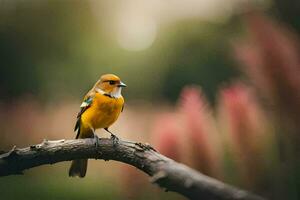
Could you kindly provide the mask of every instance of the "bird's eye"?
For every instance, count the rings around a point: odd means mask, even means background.
[[[115,81],[109,81],[110,86],[111,85],[114,85],[115,83]]]

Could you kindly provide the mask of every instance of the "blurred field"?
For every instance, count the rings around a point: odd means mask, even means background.
[[[295,0],[253,1],[248,2],[215,0],[211,1],[152,1],[140,0],[112,1],[46,0],[40,1],[0,0],[0,150],[8,150],[14,146],[23,147],[40,142],[44,139],[70,139],[75,137],[73,130],[79,106],[84,95],[102,73],[113,73],[118,74],[128,86],[123,92],[126,102],[124,112],[110,130],[123,139],[150,143],[162,153],[205,174],[270,198],[295,200],[300,198],[300,132],[300,38],[299,2]],[[134,168],[120,163],[90,160],[87,175],[84,179],[69,178],[67,173],[70,162],[61,163],[50,166],[43,166],[26,171],[25,175],[0,178],[0,194],[3,199],[184,199],[179,195],[161,190],[148,182],[148,177]],[[101,137],[110,137],[102,129],[96,132]]]

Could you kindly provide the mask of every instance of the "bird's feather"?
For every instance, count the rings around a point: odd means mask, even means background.
[[[92,90],[88,92],[84,98],[82,103],[80,107],[81,108],[77,115],[77,118],[75,126],[74,131],[77,131],[76,140],[78,137],[80,132],[81,116],[91,105],[93,101],[95,94],[96,93]]]

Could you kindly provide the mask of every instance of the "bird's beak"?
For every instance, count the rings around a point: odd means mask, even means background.
[[[121,82],[120,83],[118,86],[119,87],[127,87],[127,85],[125,83]]]

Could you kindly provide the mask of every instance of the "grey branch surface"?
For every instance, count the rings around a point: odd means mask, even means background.
[[[181,194],[190,199],[217,200],[263,200],[263,198],[237,188],[231,186],[204,175],[186,166],[164,156],[157,152],[150,145],[120,140],[117,144],[114,144],[112,139],[101,139],[97,141],[96,137],[95,139],[62,140],[50,141],[46,140],[39,144],[24,148],[14,148],[8,152],[0,155],[0,176],[4,176],[16,174],[23,174],[23,170],[46,164],[52,164],[63,161],[68,161],[76,159],[90,158],[93,159],[114,160],[129,164],[136,167],[151,176],[151,181],[157,184],[168,191],[173,191]]]

